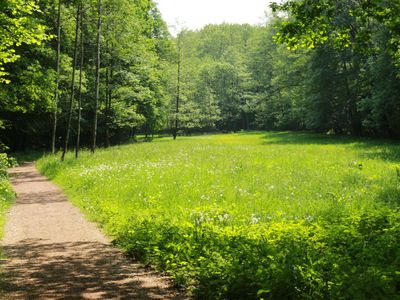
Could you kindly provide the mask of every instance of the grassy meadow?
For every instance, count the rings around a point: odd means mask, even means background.
[[[139,143],[100,150],[94,155],[84,151],[76,161],[71,153],[62,164],[57,156],[45,156],[37,162],[38,169],[63,188],[73,203],[80,207],[91,219],[100,223],[130,255],[169,274],[177,285],[188,288],[196,298],[207,299],[399,299],[400,291],[400,144],[383,141],[287,132],[275,133],[260,132],[186,137],[173,141],[169,138],[161,138],[149,143]]]

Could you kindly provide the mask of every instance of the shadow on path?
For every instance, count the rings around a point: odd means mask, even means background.
[[[150,276],[154,276],[154,273],[136,265],[130,266],[122,255],[116,250],[104,244],[91,242],[45,244],[43,240],[24,240],[15,245],[3,247],[7,257],[12,262],[6,264],[4,270],[11,280],[1,282],[2,290],[12,298],[27,299],[49,298],[68,299],[91,298],[112,299],[171,299],[171,291],[162,286],[145,286]],[[131,273],[134,266],[135,272]]]

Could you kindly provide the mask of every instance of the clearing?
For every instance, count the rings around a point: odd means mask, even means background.
[[[88,151],[83,152],[77,161],[70,153],[63,164],[57,156],[47,156],[38,161],[38,168],[63,188],[71,201],[78,206],[92,219],[100,223],[131,256],[167,272],[176,284],[185,286],[199,299],[395,299],[400,295],[400,209],[400,144],[388,141],[287,132],[275,133],[260,132],[189,137],[181,137],[174,141],[169,138],[158,139],[153,142],[119,146],[100,150],[93,155]]]

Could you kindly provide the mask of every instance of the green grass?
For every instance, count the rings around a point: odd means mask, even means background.
[[[121,146],[100,150],[94,155],[84,151],[77,161],[71,155],[61,164],[58,157],[47,156],[38,161],[38,167],[42,172],[64,188],[71,200],[115,237],[116,243],[123,247],[133,256],[169,273],[178,285],[188,286],[199,299],[328,299],[394,298],[400,293],[400,231],[399,227],[400,179],[396,168],[400,165],[400,145],[384,141],[285,132],[281,133],[253,133],[179,138],[176,142],[164,137],[153,142]]]

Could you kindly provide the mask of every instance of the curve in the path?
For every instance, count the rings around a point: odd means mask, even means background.
[[[110,246],[109,241],[94,224],[86,220],[78,209],[71,205],[58,187],[39,174],[32,163],[11,170],[12,183],[18,196],[15,204],[8,213],[4,239],[2,243],[5,257],[2,262],[2,299],[181,299],[186,298],[177,293],[169,287],[167,279],[130,261],[118,250]]]

